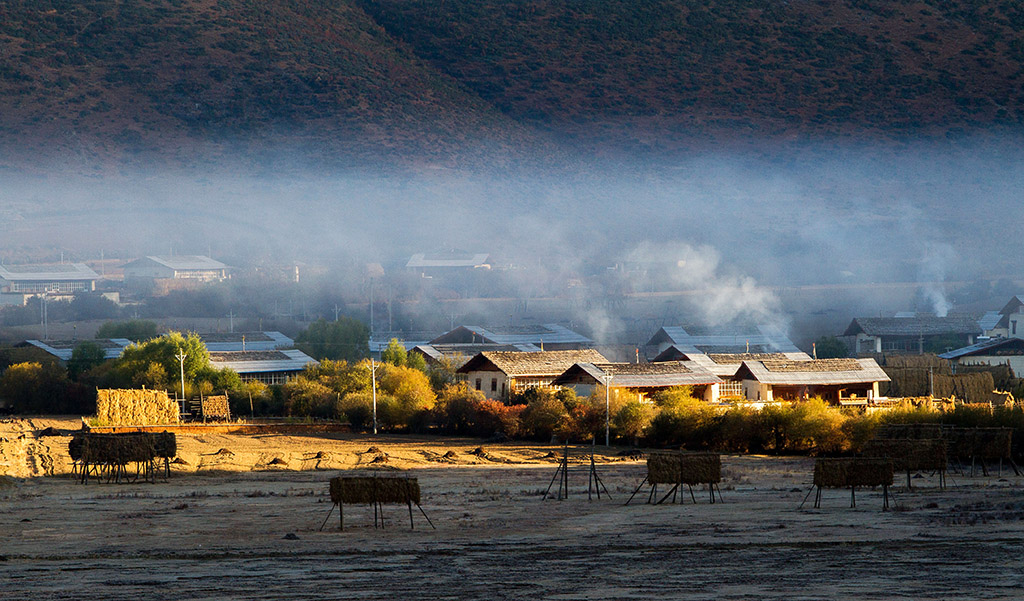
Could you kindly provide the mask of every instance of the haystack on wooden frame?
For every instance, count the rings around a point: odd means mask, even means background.
[[[163,432],[159,433],[137,433],[105,434],[91,433],[77,434],[69,441],[68,450],[73,462],[73,475],[85,485],[93,475],[99,482],[134,482],[141,480],[154,483],[157,472],[157,461],[163,459],[165,478],[170,476],[170,459],[176,455],[177,448],[175,433]]]
[[[1012,458],[1012,428],[946,428],[943,433],[948,445],[950,456],[956,458],[958,463],[965,461],[970,458],[972,477],[975,473],[975,467],[979,463],[985,476],[989,476],[985,461],[998,461],[997,475],[1001,475],[1003,460],[1007,461],[1014,471],[1016,475],[1020,475],[1020,470]]]
[[[180,410],[177,402],[170,398],[165,390],[137,389],[97,389],[97,420],[100,424],[137,426],[146,425],[171,425],[180,423]]]
[[[818,458],[815,463],[812,487],[800,505],[801,509],[812,491],[816,493],[814,507],[819,509],[821,505],[822,488],[851,488],[851,507],[856,508],[855,492],[857,487],[883,487],[883,510],[889,509],[889,488],[893,482],[894,469],[892,460],[887,458],[859,458]]]
[[[368,504],[374,507],[374,528],[385,528],[383,504],[407,504],[409,511],[410,529],[414,529],[412,506],[416,505],[432,528],[436,529],[420,504],[420,489],[417,478],[381,476],[375,474],[371,476],[340,476],[330,479],[329,486],[332,506],[320,529],[322,531],[335,506],[339,507],[340,521],[340,530],[344,530],[344,504]]]
[[[200,411],[203,421],[212,420],[216,420],[229,421],[231,416],[228,395],[221,395],[207,396],[200,399]]]
[[[712,505],[716,502],[715,492],[718,491],[718,500],[723,501],[718,485],[721,480],[721,455],[714,453],[662,452],[649,454],[647,463],[648,471],[646,476],[627,501],[626,506],[646,483],[652,486],[647,502],[650,504],[657,494],[657,488],[660,483],[673,486],[656,504],[661,504],[671,496],[674,504],[681,484],[687,485],[692,500],[696,504],[696,499],[693,493],[693,485],[707,484]],[[683,497],[679,494],[680,502]]]
[[[945,474],[947,466],[947,442],[942,439],[875,439],[867,442],[863,450],[863,456],[875,458],[887,458],[892,460],[896,471],[906,472],[908,489],[912,489],[911,471],[930,471],[939,473],[939,489],[945,489]]]
[[[568,499],[569,495],[569,453],[568,442],[565,442],[562,457],[549,485],[542,497],[542,501],[548,498],[555,481],[559,482],[558,494],[555,498],[559,500]],[[611,500],[611,495],[598,473],[596,467],[595,459],[596,441],[592,439],[592,448],[589,456],[588,493],[588,500],[593,500],[594,491],[600,500],[603,489],[606,496]]]

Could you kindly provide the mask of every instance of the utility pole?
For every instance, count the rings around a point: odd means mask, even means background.
[[[612,378],[612,373],[605,374],[606,398],[606,447],[610,447],[610,386]]]
[[[184,361],[187,356],[182,350],[178,350],[180,351],[174,357],[179,360],[180,365],[181,383],[181,395],[183,400],[185,399],[184,392],[184,376],[183,365]]]
[[[377,417],[377,409],[376,390],[375,373],[376,365],[374,360],[371,356],[371,369],[372,391],[373,413],[373,433],[377,434],[378,430]]]

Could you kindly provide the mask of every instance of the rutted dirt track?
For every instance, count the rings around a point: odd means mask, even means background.
[[[723,503],[708,504],[706,491],[698,491],[696,504],[647,506],[639,495],[629,507],[621,505],[644,476],[644,463],[604,460],[597,467],[615,500],[586,501],[587,470],[581,465],[570,470],[572,495],[568,501],[540,500],[556,468],[550,447],[531,445],[485,446],[486,454],[472,454],[480,441],[348,435],[255,437],[221,435],[178,438],[181,460],[168,482],[123,485],[77,484],[67,475],[66,436],[41,437],[25,433],[52,423],[3,423],[0,471],[11,474],[11,455],[47,449],[56,476],[20,457],[31,476],[0,477],[0,599],[524,599],[838,599],[942,599],[959,598],[1020,599],[1024,588],[1024,564],[1020,561],[1024,530],[1024,477],[951,477],[952,488],[939,492],[934,478],[915,479],[915,492],[896,489],[899,510],[882,513],[880,492],[860,491],[857,509],[849,509],[849,492],[826,491],[822,509],[797,509],[809,486],[811,459],[723,457]],[[345,507],[346,532],[338,532],[336,508],[321,533],[318,529],[330,510],[327,478],[350,469],[401,470],[420,479],[424,508],[438,529],[433,531],[417,512],[412,532],[406,507],[385,506],[387,529],[375,531],[370,507]]]

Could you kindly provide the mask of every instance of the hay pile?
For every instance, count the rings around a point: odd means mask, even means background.
[[[1011,455],[1013,428],[950,428],[945,432],[951,455],[961,458],[966,458],[970,457],[983,460],[1010,459]]]
[[[136,389],[99,389],[97,397],[97,419],[99,423],[110,425],[155,425],[179,423],[179,408],[177,402],[169,398],[167,392],[162,390]]]
[[[942,471],[946,469],[947,461],[947,449],[945,440],[936,439],[896,439],[872,440],[867,442],[863,451],[864,457],[887,458],[893,461],[894,470],[901,471],[928,470]]]
[[[721,460],[719,454],[709,453],[653,453],[648,456],[647,464],[648,470],[648,481],[652,484],[712,484],[721,482]]]
[[[68,442],[68,450],[72,460],[89,464],[122,465],[133,462],[142,463],[149,462],[157,458],[173,458],[176,454],[176,437],[174,433],[164,432],[160,433],[134,433],[112,434],[85,433],[76,435]]]
[[[333,503],[349,504],[397,503],[404,504],[411,502],[418,505],[420,501],[420,489],[417,478],[340,476],[330,479],[330,495]]]
[[[814,485],[823,488],[844,488],[862,486],[892,486],[894,470],[893,463],[891,459],[865,458],[823,458],[816,460],[814,471]]]
[[[203,419],[215,419],[230,420],[230,411],[228,397],[225,395],[211,396],[206,397],[201,400],[201,412]]]

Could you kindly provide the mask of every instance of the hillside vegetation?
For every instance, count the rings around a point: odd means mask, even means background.
[[[1024,119],[1024,7],[1019,3],[960,0],[694,1],[543,0],[516,2],[469,0],[361,0],[264,2],[255,0],[11,0],[0,7],[0,136],[9,164],[13,149],[75,155],[90,164],[158,156],[183,165],[201,156],[252,156],[287,148],[331,163],[389,158],[411,163],[455,160],[479,145],[511,155],[567,140],[621,148],[680,149],[714,140],[852,135],[893,140],[919,134],[945,136],[978,129],[1018,127]]]

